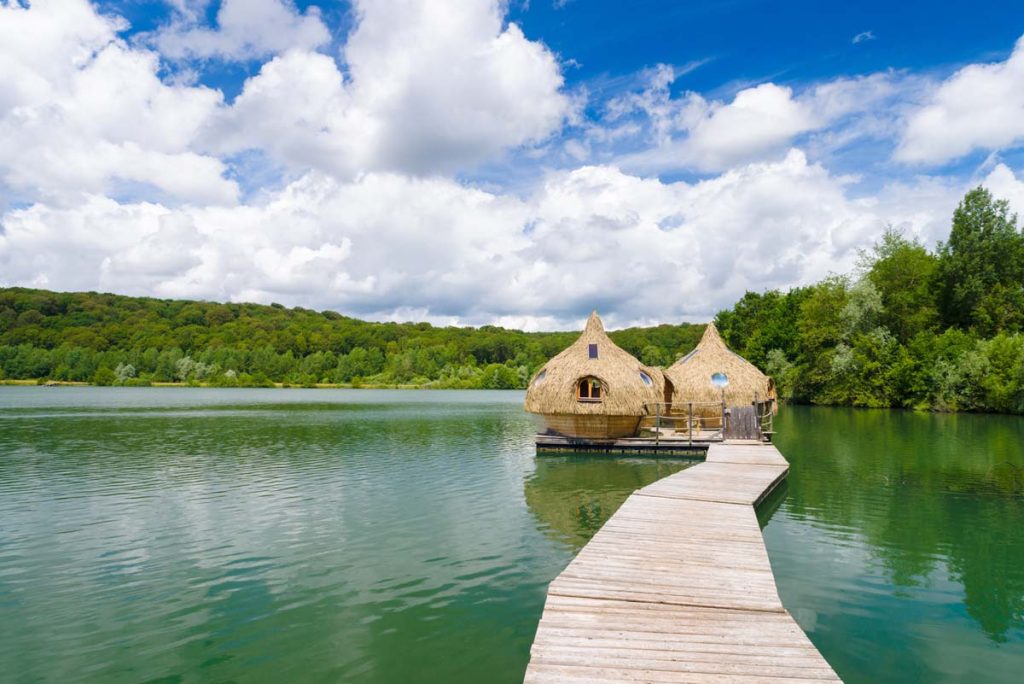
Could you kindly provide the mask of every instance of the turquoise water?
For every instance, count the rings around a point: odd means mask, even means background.
[[[783,602],[846,682],[1024,682],[1024,417],[932,414],[897,411],[786,407],[779,416],[777,444],[792,464],[786,495],[763,531]]]
[[[533,421],[521,412],[521,392],[456,392],[0,387],[0,678],[21,682],[260,681],[521,681],[548,583],[632,490],[682,468],[687,462],[612,459],[535,458],[532,447]]]
[[[519,681],[522,676],[547,585],[631,491],[689,465],[693,461],[534,455],[534,422],[521,411],[521,392],[51,388],[0,387],[0,678],[18,682],[262,681]],[[793,465],[787,490],[762,510],[766,539],[783,601],[846,681],[1020,681],[1024,662],[1024,420],[997,416],[953,416],[793,407],[780,414],[778,443]]]

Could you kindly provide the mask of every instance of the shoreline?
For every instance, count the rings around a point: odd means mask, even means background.
[[[478,388],[439,387],[427,385],[364,383],[358,385],[339,383],[317,383],[311,386],[285,383],[275,383],[269,385],[232,386],[207,383],[166,382],[154,382],[144,385],[102,385],[81,381],[58,381],[41,379],[0,379],[0,386],[41,387],[108,387],[131,388],[201,388],[224,389],[381,389],[408,390],[453,390],[476,391],[496,391],[492,389]],[[524,391],[525,388],[513,388],[505,391]]]

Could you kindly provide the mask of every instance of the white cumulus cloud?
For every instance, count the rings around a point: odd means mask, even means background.
[[[445,323],[511,322],[533,328],[569,326],[593,306],[607,312],[610,325],[705,319],[749,290],[803,284],[853,267],[859,247],[870,244],[890,222],[931,241],[947,230],[950,207],[935,208],[933,188],[904,187],[868,200],[851,197],[845,181],[793,150],[780,161],[753,163],[694,184],[634,176],[612,166],[589,166],[550,173],[536,192],[524,198],[472,188],[443,178],[419,179],[396,173],[368,173],[348,182],[311,172],[257,203],[218,207],[166,206],[150,203],[123,204],[96,195],[74,207],[35,206],[6,213],[0,243],[0,285],[35,284],[54,288],[284,303],[334,309],[373,319],[422,318]]]
[[[99,16],[84,0],[40,0],[27,7],[14,4],[0,5],[0,181],[24,198],[66,202],[82,193],[111,193],[124,184],[139,184],[187,201],[203,203],[233,203],[238,196],[237,184],[224,178],[225,164],[220,160],[193,148],[198,132],[223,101],[220,93],[211,89],[165,84],[157,75],[159,58],[154,53],[132,49],[116,37],[119,21]]]
[[[636,171],[655,172],[676,169],[692,169],[703,172],[719,172],[755,160],[780,159],[799,136],[819,132],[843,120],[844,136],[830,135],[831,141],[822,141],[824,146],[833,147],[841,140],[844,144],[867,133],[876,134],[862,122],[844,121],[852,116],[868,120],[872,107],[896,94],[897,73],[879,73],[861,77],[836,79],[811,86],[798,93],[789,87],[769,82],[740,90],[731,101],[710,100],[695,92],[686,92],[673,98],[669,88],[677,77],[673,70],[665,66],[649,71],[647,86],[639,92],[614,99],[608,107],[608,125],[596,135],[613,140],[622,136],[631,137],[638,133],[648,136],[648,145],[621,155],[616,162]],[[635,126],[635,114],[641,114],[648,124],[640,129]]]
[[[903,136],[895,155],[899,161],[932,164],[940,163],[961,157],[975,150],[998,150],[1019,145],[1024,141],[1024,38],[1020,38],[1007,61],[988,64],[972,64],[963,68],[938,85],[924,104],[909,114]]]
[[[314,5],[302,13],[290,0],[224,0],[217,12],[215,28],[201,24],[202,12],[193,3],[181,2],[176,3],[179,13],[172,23],[147,38],[165,55],[172,58],[214,57],[229,60],[243,60],[260,58],[295,48],[314,49],[330,43],[330,33],[321,18],[319,9]]]
[[[573,104],[562,91],[563,77],[554,55],[544,45],[527,39],[516,24],[503,25],[503,8],[497,1],[457,0],[441,3],[422,0],[379,0],[356,2],[357,25],[343,49],[347,78],[332,58],[296,48],[265,64],[210,134],[223,150],[264,149],[280,162],[296,168],[311,167],[343,175],[374,169],[424,173],[449,172],[481,162],[509,148],[540,142],[560,129]]]

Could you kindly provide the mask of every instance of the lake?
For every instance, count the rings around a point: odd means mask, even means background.
[[[0,388],[0,672],[13,681],[466,681],[521,681],[548,584],[631,491],[697,462],[679,459],[537,456],[532,446],[535,422],[521,410],[521,392],[136,388]],[[778,419],[778,444],[793,466],[788,486],[760,510],[782,600],[846,681],[1018,681],[1024,658],[1024,418],[785,407]]]

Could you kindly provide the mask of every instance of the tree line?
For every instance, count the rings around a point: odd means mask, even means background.
[[[936,410],[1024,413],[1024,237],[1006,201],[994,199],[986,189],[978,187],[965,196],[954,213],[950,236],[933,250],[891,228],[873,248],[862,253],[856,274],[831,277],[814,285],[781,292],[747,293],[733,308],[718,314],[715,322],[729,345],[775,378],[781,396],[797,402],[868,407],[905,407]]]
[[[575,340],[579,332],[528,333],[491,326],[477,328],[365,322],[333,312],[267,305],[164,300],[95,293],[64,293],[22,288],[0,289],[0,379],[29,379],[90,382],[101,385],[145,385],[170,382],[224,386],[250,386],[334,384],[356,386],[406,386],[471,389],[523,389],[536,369]],[[705,326],[683,324],[621,330],[610,333],[615,342],[651,365],[666,365],[695,345]]]

